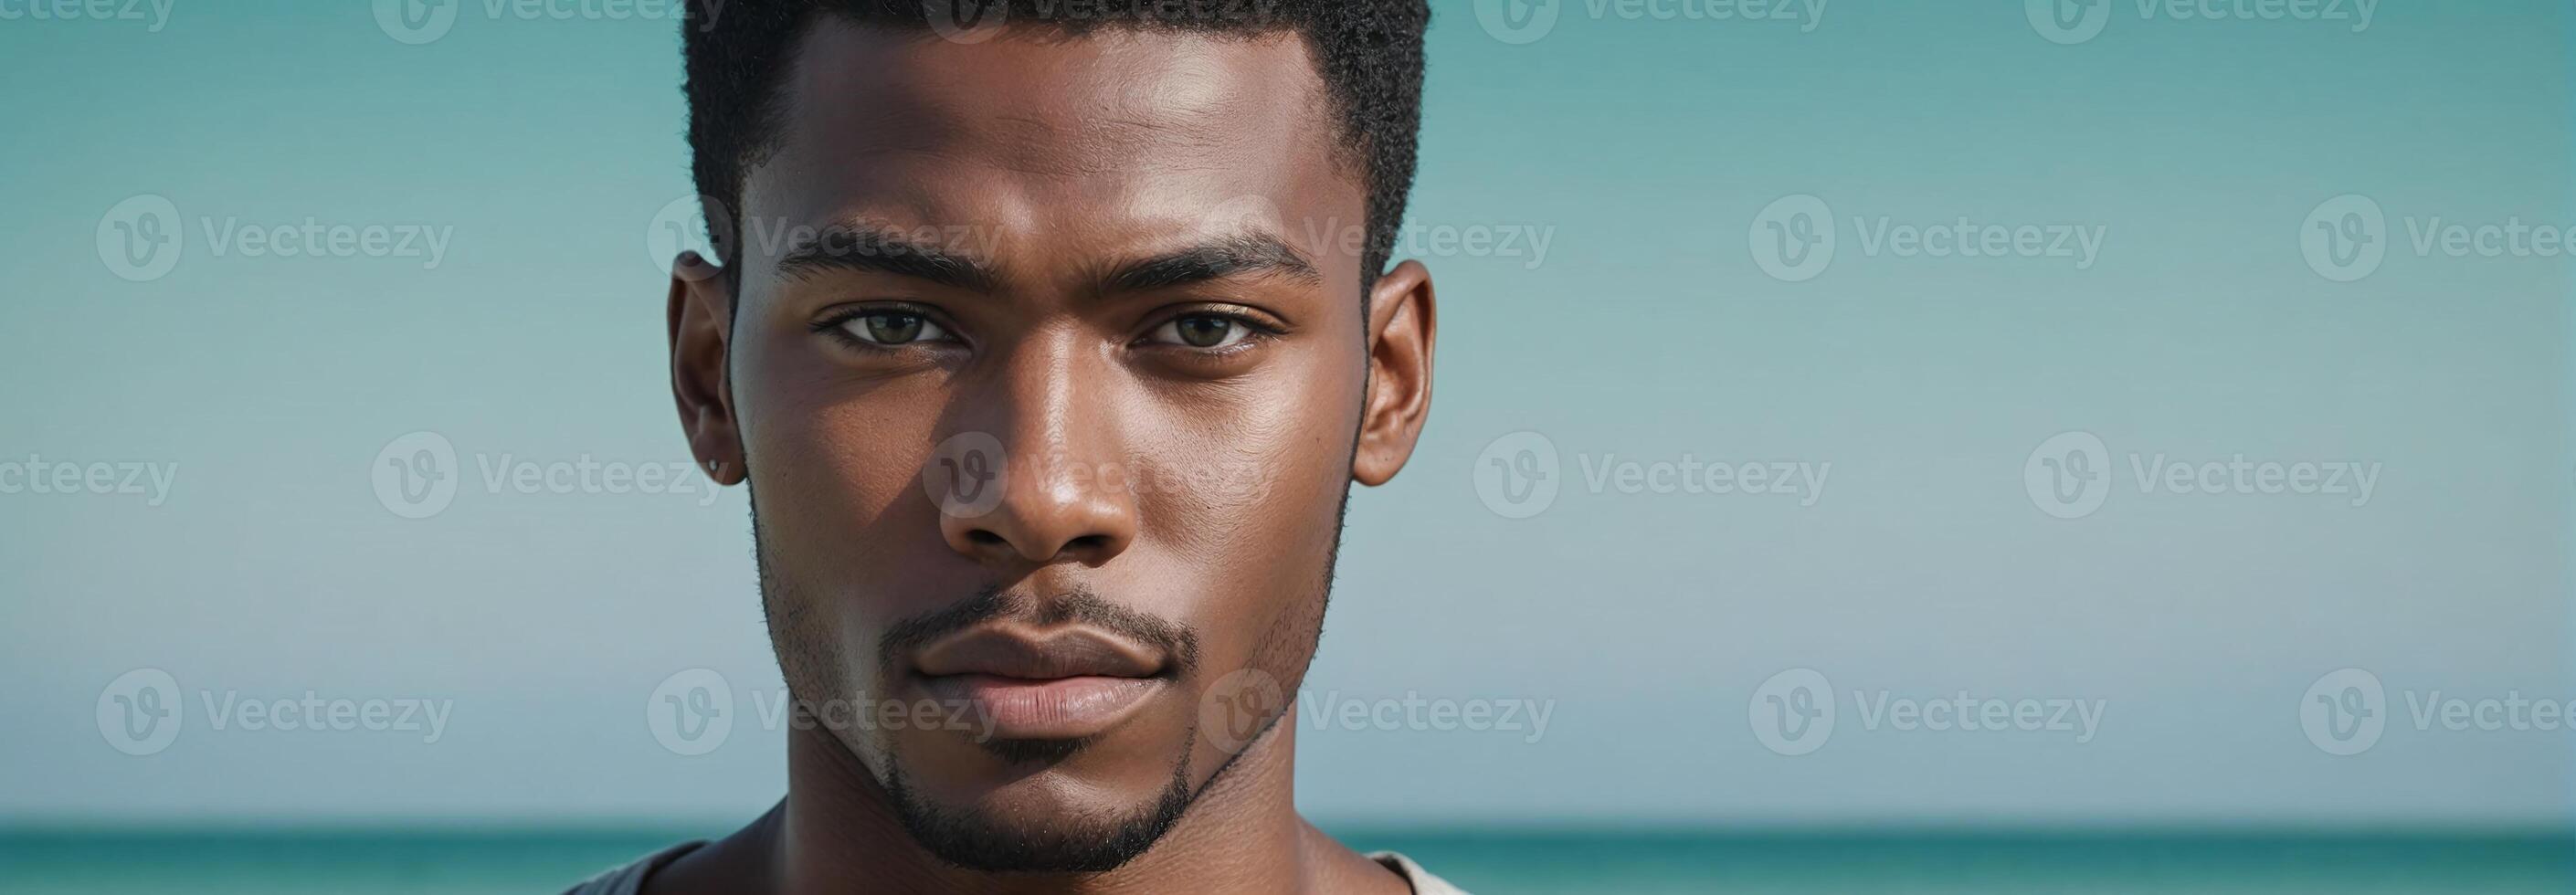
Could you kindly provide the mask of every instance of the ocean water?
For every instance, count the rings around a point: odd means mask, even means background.
[[[1556,893],[2247,893],[2576,893],[2576,835],[2354,835],[1847,833],[1754,834],[1682,831],[1446,833],[1348,829],[1335,832],[1355,848],[1401,850],[1453,882],[1481,895]],[[588,874],[706,831],[445,830],[414,832],[373,830],[0,832],[0,892],[40,895],[59,893],[411,893],[418,895],[555,892]]]

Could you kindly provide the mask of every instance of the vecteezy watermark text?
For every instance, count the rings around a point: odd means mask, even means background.
[[[1299,705],[1309,729],[1320,731],[1428,731],[1507,732],[1520,734],[1524,743],[1536,743],[1543,737],[1556,706],[1555,699],[1427,697],[1410,689],[1401,697],[1368,698],[1346,697],[1336,689],[1319,694],[1300,690]]]
[[[2099,36],[2119,10],[2129,7],[2141,21],[2204,22],[2263,22],[2326,23],[2346,26],[2349,33],[2358,34],[2370,28],[2379,0],[2025,0],[2026,17],[2033,30],[2051,42],[2069,45],[2085,43]]]
[[[2007,223],[1960,215],[1950,220],[1908,221],[1889,215],[1853,215],[1849,221],[1852,240],[1842,238],[1833,210],[1823,199],[1800,193],[1775,200],[1756,214],[1747,232],[1747,247],[1760,270],[1783,282],[1801,282],[1823,274],[1846,243],[1855,244],[1863,256],[1908,259],[2032,259],[2067,265],[2080,272],[2096,265],[2107,239],[2107,225],[2070,222],[2038,223]]]
[[[2396,244],[2416,257],[2473,260],[2576,258],[2576,223],[2532,222],[2511,213],[2500,220],[2464,220],[2441,215],[2403,215],[2404,239]],[[2382,267],[2393,244],[2387,212],[2374,198],[2359,194],[2342,194],[2319,203],[2301,222],[2297,237],[2301,255],[2316,274],[2333,282],[2354,282],[2369,276]]]
[[[801,222],[773,216],[734,218],[719,199],[690,195],[667,201],[647,223],[644,240],[648,262],[661,271],[683,250],[718,259],[739,252],[741,257],[868,258],[916,255],[972,261],[997,258],[1010,249],[1012,238],[1032,235],[993,223]],[[1213,206],[1206,218],[1211,230],[1254,229],[1316,251],[1364,255],[1373,245],[1396,257],[1500,259],[1515,262],[1523,269],[1537,269],[1547,261],[1558,233],[1553,225],[1504,221],[1407,221],[1389,229],[1374,229],[1362,221],[1333,216],[1307,217],[1292,222],[1264,195],[1241,195]]]
[[[728,0],[478,0],[374,0],[375,19],[382,33],[403,44],[424,45],[445,37],[457,23],[463,9],[478,7],[488,21],[649,21],[664,22],[697,21],[696,27],[712,30]]]
[[[1794,27],[1799,34],[1813,32],[1821,25],[1829,0],[1579,0],[1578,11],[1593,21],[1613,20],[1688,23],[1751,23],[1777,27]],[[1531,44],[1552,32],[1569,8],[1569,0],[1474,0],[1475,19],[1490,37],[1507,44]]]
[[[2059,735],[2080,746],[2094,741],[2107,711],[2107,699],[1986,695],[1963,689],[1935,696],[1898,695],[1890,689],[1864,690],[1850,690],[1851,714],[1865,731],[1890,730],[1905,733],[2009,733]],[[1770,751],[1785,756],[1807,755],[1823,747],[1833,735],[1841,716],[1831,680],[1815,669],[1799,668],[1776,673],[1755,690],[1747,703],[1747,720],[1757,739]]]
[[[23,460],[0,460],[0,494],[142,496],[147,507],[160,507],[167,499],[179,467],[178,462],[97,462],[49,461],[40,454],[31,453]]]
[[[693,462],[601,460],[586,452],[570,458],[530,459],[511,452],[475,454],[475,466],[486,495],[677,495],[691,498],[700,506],[711,505],[721,494],[721,488]],[[399,436],[381,448],[368,468],[372,489],[385,509],[405,518],[426,518],[444,511],[456,497],[463,474],[454,444],[438,432],[422,431]]]
[[[444,737],[455,702],[448,698],[327,696],[309,688],[299,695],[259,696],[229,688],[198,690],[199,711],[207,728],[218,733],[418,733],[423,744],[434,744]],[[132,670],[110,682],[99,694],[96,716],[101,734],[111,746],[129,755],[152,755],[169,748],[186,724],[186,704],[176,679],[165,670],[146,668]]]
[[[781,687],[764,692],[745,693],[739,700],[751,702],[759,728],[770,731],[896,732],[910,730],[959,732],[978,743],[992,739],[996,723],[989,705],[969,699],[881,699],[864,692],[823,699],[797,699]],[[658,743],[672,753],[687,757],[707,754],[722,746],[734,731],[737,694],[724,676],[710,668],[694,668],[669,675],[648,694],[644,708],[647,726]]]
[[[2560,734],[2576,733],[2576,699],[2529,696],[2519,689],[2509,689],[2503,694],[2462,694],[2441,689],[2423,690],[2401,690],[2406,724],[2419,733],[2441,732],[2467,734],[2533,733]],[[2387,732],[2392,715],[2386,686],[2375,673],[2361,668],[2343,668],[2319,677],[2301,696],[2296,712],[2301,728],[2313,746],[2332,756],[2352,756],[2371,750]]]
[[[1259,668],[1246,668],[1220,676],[1207,683],[1200,694],[1199,731],[1207,742],[1231,754],[1243,751],[1277,720],[1318,732],[1372,732],[1501,733],[1517,735],[1524,744],[1535,744],[1544,737],[1558,701],[1525,697],[1449,697],[1408,690],[1401,696],[1369,697],[1347,696],[1338,690],[1314,691],[1299,689],[1293,704],[1278,678]]]
[[[1792,497],[1800,508],[1813,507],[1820,499],[1832,472],[1832,461],[1746,461],[1704,460],[1689,451],[1670,459],[1623,458],[1617,453],[1577,454],[1582,486],[1591,494]],[[1550,508],[1564,486],[1561,456],[1553,440],[1538,432],[1522,431],[1495,438],[1476,458],[1471,472],[1478,497],[1492,511],[1507,518],[1528,518]]]
[[[2078,431],[2058,434],[2042,442],[2027,458],[2023,472],[2026,492],[2033,504],[2048,515],[2066,519],[2083,518],[2099,510],[2119,483],[2127,480],[2140,494],[2215,495],[2285,495],[2342,497],[2353,509],[2365,506],[2372,498],[2381,473],[2381,463],[2354,460],[2258,459],[2236,452],[2224,458],[2184,458],[2163,452],[2126,454],[2126,476],[2113,467],[2110,448],[2095,434]]]
[[[396,259],[418,263],[422,270],[434,270],[443,263],[453,239],[454,226],[417,223],[373,223],[327,222],[309,215],[300,221],[271,222],[251,221],[236,215],[195,217],[205,251],[211,256],[262,259]],[[143,194],[122,201],[102,216],[96,231],[97,255],[110,272],[123,279],[138,282],[154,281],[172,272],[187,251],[187,222],[173,202],[159,195]]]
[[[1254,502],[1275,486],[1276,465],[1253,458],[1221,459],[1191,458],[1181,462],[1138,453],[1117,461],[1076,457],[1059,450],[1008,451],[997,436],[981,431],[965,431],[950,436],[936,445],[921,467],[919,479],[925,493],[948,517],[975,518],[996,510],[1007,497],[1012,481],[1039,482],[1050,492],[1110,495],[1126,499],[1152,494],[1187,494],[1195,499],[1232,502]]]
[[[168,23],[176,0],[0,0],[0,22],[33,21],[105,21],[144,22],[146,33],[159,33]]]

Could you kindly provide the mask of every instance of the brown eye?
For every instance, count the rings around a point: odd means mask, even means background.
[[[1179,317],[1157,329],[1153,334],[1154,341],[1205,349],[1224,347],[1238,342],[1248,334],[1250,328],[1238,320],[1223,316],[1199,314]]]
[[[1176,329],[1183,341],[1195,347],[1213,347],[1223,343],[1234,328],[1233,322],[1222,318],[1208,317],[1188,317],[1176,321]]]
[[[869,313],[858,316],[843,324],[843,329],[864,341],[885,346],[897,346],[944,337],[944,331],[921,315],[903,312],[886,311]]]

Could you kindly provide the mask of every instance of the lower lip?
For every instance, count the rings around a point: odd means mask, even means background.
[[[991,737],[1006,739],[1068,739],[1095,735],[1119,723],[1162,683],[1157,679],[1098,676],[1082,676],[1037,680],[981,674],[964,674],[926,678],[924,687],[940,698],[965,700],[973,705],[981,719],[989,719]]]

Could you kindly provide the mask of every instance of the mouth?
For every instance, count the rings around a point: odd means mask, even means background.
[[[1043,632],[1003,627],[983,627],[934,643],[917,657],[915,674],[923,690],[935,698],[968,702],[990,725],[987,735],[1003,740],[1061,740],[1093,737],[1120,724],[1168,683],[1169,659],[1158,652],[1098,630],[1082,627]]]

